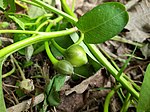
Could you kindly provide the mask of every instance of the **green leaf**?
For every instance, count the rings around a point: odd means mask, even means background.
[[[137,108],[137,112],[150,112],[150,63],[147,68],[145,73],[144,78],[141,89],[140,94],[140,95]]]
[[[57,75],[53,77],[46,89],[47,98],[49,98],[47,100],[50,105],[53,106],[57,106],[60,102],[59,96],[59,92],[61,88],[64,84],[66,76],[64,75]]]
[[[100,5],[94,8],[90,11],[88,12],[80,18],[76,25],[81,32],[85,34],[85,41],[88,43],[100,43],[104,42],[108,40],[119,33],[119,31],[120,33],[126,24],[127,24],[128,20],[128,14],[125,9],[125,8],[121,3],[115,2],[109,2]]]
[[[48,97],[48,101],[51,106],[58,106],[60,102],[59,93],[56,91],[55,90],[53,87]]]
[[[30,60],[33,54],[34,50],[33,45],[31,45],[25,48],[27,49],[25,50],[26,52],[25,56],[27,61],[31,61]]]
[[[1,7],[4,11],[6,8],[7,4],[6,0],[0,0],[0,9]]]
[[[31,7],[29,7],[29,9],[27,13],[28,13],[29,17],[34,18],[38,17],[46,13],[47,12],[43,9],[36,6],[31,5]]]
[[[1,7],[4,11],[6,9],[9,4],[9,11],[8,9],[7,13],[10,12],[15,12],[16,8],[14,0],[0,0],[0,9]]]
[[[1,0],[0,3],[0,8],[4,9],[4,7],[3,0]]]
[[[19,88],[16,88],[15,93],[16,91],[16,94],[19,98],[24,96],[26,94],[23,92],[24,91]],[[17,81],[15,86],[19,87],[19,84],[21,83],[18,82]]]
[[[5,57],[1,58],[0,59],[0,112],[6,112],[6,108],[3,94],[2,81],[2,66],[5,59]]]
[[[25,26],[24,23],[14,16],[9,16],[12,20],[13,18],[13,21],[17,23],[20,27],[21,29],[25,30]]]
[[[22,23],[27,24],[31,23],[31,24],[35,23],[35,20],[37,19],[33,19],[28,16],[29,15],[15,13],[8,14],[11,16],[15,16],[15,18],[19,19]]]

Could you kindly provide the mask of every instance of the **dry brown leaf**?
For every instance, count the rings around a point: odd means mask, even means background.
[[[142,53],[145,57],[146,60],[149,56],[150,58],[150,43],[149,43],[147,44],[146,44],[141,48],[140,49]]]
[[[87,89],[89,85],[93,87],[93,86],[98,87],[102,87],[104,83],[104,78],[106,78],[102,75],[102,71],[100,69],[97,73],[87,79],[83,81],[79,84],[69,90],[64,93],[67,95],[68,95],[74,92],[81,94],[82,93],[86,90],[87,90]]]
[[[127,34],[127,38],[129,38],[134,41],[141,42],[142,42],[148,38],[150,37],[149,28],[150,30],[150,1],[148,0],[142,0],[142,1],[138,3],[129,9],[129,21],[126,27],[127,30],[128,28],[129,32]]]
[[[20,103],[14,106],[7,108],[7,112],[22,112],[27,111],[30,107],[32,103],[32,107],[33,106],[34,106],[40,103],[44,100],[44,93],[41,93],[41,94],[35,97],[33,103],[32,100],[32,99],[27,100]]]

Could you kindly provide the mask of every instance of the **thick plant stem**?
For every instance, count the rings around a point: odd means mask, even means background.
[[[128,108],[129,108],[130,102],[131,94],[128,92],[126,96],[125,102],[123,104],[122,108],[120,112],[127,112]]]
[[[65,12],[72,16],[72,17],[76,18],[75,14],[74,14],[68,5],[67,6],[66,0],[60,0],[63,8]]]
[[[81,37],[77,40],[78,41],[73,44],[79,45],[84,39],[84,35],[85,34],[81,33]]]
[[[66,30],[62,31],[47,33],[42,33],[42,35],[40,35],[28,38],[21,41],[15,43],[4,48],[0,50],[0,112],[6,112],[6,108],[3,94],[2,85],[2,66],[5,59],[11,54],[25,47],[35,43],[48,40],[48,39],[57,37],[64,36],[75,32],[79,29],[75,28],[73,28]],[[7,33],[6,30],[5,33]],[[7,30],[10,31],[12,30]],[[15,32],[10,32],[13,33]]]
[[[109,108],[108,110],[110,102],[110,101],[112,97],[115,93],[121,86],[122,85],[118,85],[111,91],[110,91],[106,98],[104,105],[104,112],[109,112]]]
[[[28,31],[20,30],[0,30],[0,33],[18,33],[31,34],[41,34],[45,32],[32,31]]]
[[[45,47],[47,54],[53,65],[55,65],[59,62],[58,61],[52,54],[50,50],[48,41],[45,41],[44,45],[45,43]]]
[[[117,76],[118,72],[111,64],[103,55],[96,47],[95,45],[91,44],[86,44],[90,50],[100,63],[103,64],[114,77],[116,80],[117,78]],[[137,99],[139,98],[139,95],[137,91],[135,91],[135,90],[127,80],[121,75],[119,81],[123,86],[124,87]]]
[[[48,33],[46,32],[41,35],[36,36],[25,39],[15,43],[4,48],[0,50],[0,58],[4,56],[8,56],[13,53],[25,47],[38,42],[45,41],[49,39],[58,37],[63,36],[76,32],[78,29],[76,28],[72,28],[70,29],[65,30],[61,31],[53,32]]]
[[[34,2],[46,9],[47,9],[57,14],[62,16],[67,19],[69,19],[67,20],[74,24],[78,21],[77,19],[63,12],[62,11],[55,8],[41,1],[37,0],[31,0]]]
[[[19,71],[22,79],[23,80],[27,79],[25,77],[25,75],[18,63],[16,59],[11,55],[12,58],[14,62],[18,68]]]
[[[11,56],[11,62],[13,67],[12,70],[11,70],[8,72],[2,75],[2,78],[5,78],[9,76],[15,72],[16,68],[16,67],[12,58]]]

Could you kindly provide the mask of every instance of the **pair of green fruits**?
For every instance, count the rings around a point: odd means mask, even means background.
[[[87,63],[88,61],[86,54],[86,53],[83,48],[79,45],[73,45],[71,46],[66,49],[64,55],[65,53],[64,57],[65,55],[65,60],[57,61],[59,62],[55,65],[54,66],[54,67],[59,73],[64,74],[70,75],[74,73],[74,67],[79,67]]]

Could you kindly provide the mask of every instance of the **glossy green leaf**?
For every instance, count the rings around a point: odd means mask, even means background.
[[[108,40],[119,33],[119,31],[120,33],[126,24],[127,24],[128,20],[128,14],[125,9],[125,8],[121,3],[115,2],[110,2],[106,3],[99,5],[88,12],[80,18],[76,25],[81,32],[85,34],[85,41],[88,43],[100,43],[104,42]]]
[[[150,63],[147,68],[145,73],[144,78],[141,89],[140,94],[140,95],[137,108],[137,112],[150,112]]]

